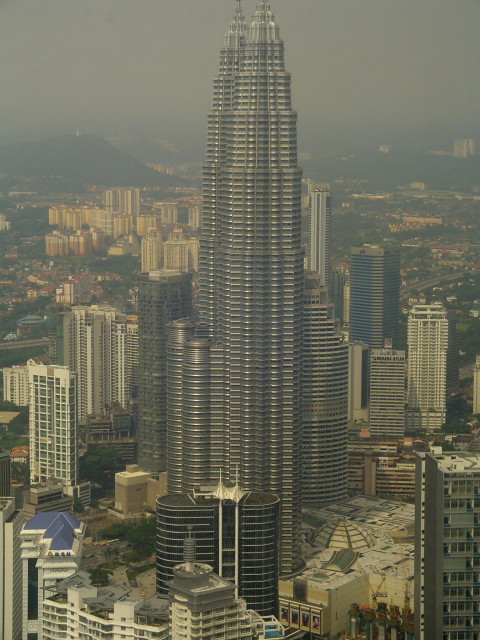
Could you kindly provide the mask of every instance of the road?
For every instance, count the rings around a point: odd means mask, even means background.
[[[47,346],[49,339],[45,337],[45,338],[26,340],[8,342],[0,341],[0,350],[9,350],[16,349],[33,347],[38,346]]]
[[[422,291],[445,282],[451,282],[457,280],[462,280],[465,275],[473,274],[479,271],[479,268],[474,270],[454,272],[456,273],[436,277],[423,281],[417,281],[409,285],[401,290],[400,299],[402,301],[408,298],[412,291]]]

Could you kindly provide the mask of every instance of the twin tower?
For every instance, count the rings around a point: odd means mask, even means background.
[[[149,283],[139,283],[140,309],[139,440],[141,465],[160,450],[168,470],[168,491],[181,494],[218,481],[220,470],[225,483],[234,483],[238,473],[239,485],[248,490],[277,494],[281,500],[281,573],[293,573],[300,563],[301,447],[302,408],[301,385],[304,312],[304,256],[301,244],[301,171],[297,164],[297,117],[291,106],[291,81],[284,64],[284,47],[268,1],[258,2],[251,26],[247,27],[239,0],[220,55],[220,70],[214,82],[213,107],[209,115],[207,156],[203,169],[203,228],[199,264],[199,322],[192,322],[172,283],[169,300],[180,316],[159,305],[165,321],[156,381],[142,363],[142,348],[153,363],[156,357],[150,339],[155,337],[146,321],[142,330],[142,303],[147,316],[156,312],[154,307],[141,298]],[[166,408],[165,421],[157,414],[156,436],[151,436],[143,405],[155,399],[154,391],[148,397],[148,385],[158,384],[159,414]],[[159,279],[189,279],[190,275],[160,272]]]

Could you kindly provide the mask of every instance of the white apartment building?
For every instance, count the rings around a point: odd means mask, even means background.
[[[7,640],[21,640],[22,636],[22,569],[20,551],[20,531],[23,523],[23,519],[20,512],[15,509],[15,503],[13,498],[0,498],[0,638]]]
[[[94,305],[74,307],[63,316],[63,352],[64,364],[78,375],[78,422],[83,423],[90,414],[105,414],[105,406],[111,406],[115,401],[126,407],[132,394],[131,383],[135,378],[138,359],[138,330],[136,318],[119,313],[117,309],[111,307]]]
[[[144,600],[129,598],[130,589],[122,585],[111,585],[98,588],[92,585],[89,575],[85,572],[81,571],[57,584],[46,596],[42,604],[43,610],[43,640],[78,640],[78,638],[95,638],[95,640],[167,640],[169,636],[169,618],[168,599],[155,597]]]
[[[408,429],[419,429],[431,431],[440,428],[445,421],[446,413],[447,356],[448,350],[449,322],[447,312],[442,304],[421,305],[417,304],[411,309],[408,318],[408,332],[407,336],[408,350],[407,425]]]
[[[22,618],[23,640],[43,640],[43,601],[47,592],[58,582],[77,572],[81,563],[83,541],[85,534],[85,524],[80,522],[68,512],[44,512],[37,514],[25,523],[20,533],[22,570],[21,577],[23,588]]]
[[[28,406],[29,402],[28,371],[27,365],[35,364],[35,360],[29,360],[26,365],[15,365],[3,368],[3,397],[4,401],[8,401],[20,406]]]
[[[77,377],[67,367],[33,364],[28,366],[29,399],[30,473],[30,478],[32,483],[45,482],[53,477],[60,480],[65,487],[77,485],[78,460],[77,390]]]
[[[252,640],[252,622],[244,604],[240,601],[235,599],[235,588],[233,584],[215,574],[209,565],[196,562],[187,562],[174,568],[174,576],[169,588],[170,604],[171,640],[206,640],[214,637],[232,640]]]

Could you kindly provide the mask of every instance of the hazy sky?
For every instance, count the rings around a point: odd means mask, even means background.
[[[218,52],[234,6],[234,0],[0,0],[0,143],[38,138],[80,130],[108,136],[141,134],[182,145],[187,141],[196,146],[203,144],[206,113],[210,107],[212,80],[217,68]],[[299,113],[302,148],[308,152],[309,145],[357,142],[371,139],[373,143],[412,139],[430,145],[462,136],[474,137],[480,130],[480,0],[272,0],[271,4],[286,45],[287,67],[293,74],[294,104]],[[256,2],[244,0],[245,12],[249,20]]]

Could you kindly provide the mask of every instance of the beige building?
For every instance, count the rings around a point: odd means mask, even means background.
[[[141,514],[147,507],[155,511],[156,509],[156,498],[167,494],[166,483],[166,474],[163,472],[158,480],[153,479],[149,472],[141,471],[139,465],[127,465],[126,470],[115,474],[115,514],[122,516],[129,516]]]
[[[8,401],[20,406],[28,406],[29,402],[28,374],[28,370],[26,365],[13,365],[15,366],[3,368],[3,397],[4,401]],[[27,365],[31,365],[35,364],[35,360],[28,360]]]
[[[54,230],[53,232],[45,235],[45,252],[47,256],[65,256],[69,255],[69,235],[58,230]]]
[[[171,225],[177,224],[178,220],[178,204],[175,202],[156,202],[154,206],[159,212],[159,217],[162,224]]]
[[[128,214],[114,214],[114,238],[118,238],[122,236],[125,236],[133,232],[133,216]]]
[[[113,188],[105,190],[104,195],[104,201],[105,209],[113,213],[124,213],[133,216],[138,216],[140,212],[140,188],[122,188]]]
[[[199,242],[198,238],[184,239],[183,234],[177,231],[172,233],[170,239],[164,243],[164,268],[185,272],[190,271],[198,271],[198,264]]]
[[[294,578],[279,580],[280,621],[287,627],[310,632],[316,636],[326,635],[336,637],[350,632],[350,607],[357,602],[362,610],[379,606],[403,608],[408,599],[413,604],[414,553],[413,538],[414,506],[375,498],[360,496],[317,510],[310,509],[304,515],[304,527],[307,543],[305,550],[308,557],[306,568]]]
[[[154,214],[147,214],[143,215],[139,215],[136,219],[136,232],[138,236],[147,236],[150,229],[153,228],[158,228],[159,220],[158,215]]]
[[[146,237],[143,237],[141,245],[141,271],[142,273],[158,270],[162,265],[162,241],[160,232],[156,229],[149,229]]]
[[[191,228],[195,231],[202,227],[202,223],[201,210],[201,206],[197,205],[188,207],[188,223]]]
[[[106,235],[110,236],[114,236],[114,215],[111,211],[107,211],[103,209],[97,209],[92,210],[89,224],[94,227],[103,231]]]

